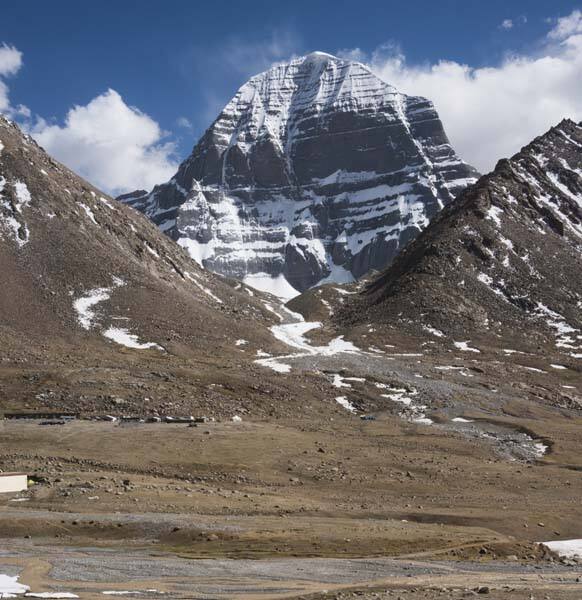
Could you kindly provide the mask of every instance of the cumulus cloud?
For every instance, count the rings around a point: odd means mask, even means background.
[[[553,29],[548,34],[548,38],[554,40],[564,40],[572,36],[577,35],[582,33],[582,11],[578,10],[574,10],[570,15],[557,19]]]
[[[381,78],[405,93],[426,96],[434,102],[452,142],[459,154],[483,172],[490,171],[499,158],[510,156],[535,137],[564,118],[582,119],[582,12],[576,10],[568,16],[554,20],[546,36],[537,44],[535,52],[526,55],[510,54],[496,66],[478,68],[452,61],[442,60],[433,64],[415,65],[410,63],[397,45],[389,44],[379,48],[369,56],[358,50],[351,50],[352,55],[369,64]]]
[[[22,65],[22,53],[12,46],[3,43],[0,47],[0,76],[14,75],[19,71]]]
[[[513,28],[514,24],[512,19],[504,19],[500,25],[500,28],[505,30],[509,30]]]
[[[153,119],[136,108],[128,105],[116,91],[110,90],[96,97],[84,106],[74,106],[67,114],[63,125],[48,122],[40,116],[32,117],[31,112],[25,105],[11,105],[6,79],[17,74],[23,66],[22,52],[12,46],[3,43],[0,47],[0,112],[17,121],[50,153],[62,162],[103,190],[115,194],[140,188],[150,189],[154,185],[170,178],[177,169],[174,143],[167,141],[167,135]]]
[[[128,106],[115,90],[110,89],[83,106],[74,106],[67,114],[63,125],[50,124],[40,118],[31,128],[30,133],[49,153],[104,191],[115,194],[139,188],[148,189],[172,176],[178,167],[174,157],[174,144],[165,140],[166,135],[155,121],[135,107]]]
[[[14,47],[3,43],[0,47],[0,112],[8,115],[12,117],[17,115],[28,116],[31,114],[28,108],[22,105],[12,106],[9,97],[9,88],[5,81],[5,79],[11,76],[16,75],[22,66],[22,53]]]

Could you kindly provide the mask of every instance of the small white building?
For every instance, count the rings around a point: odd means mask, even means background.
[[[13,493],[27,490],[28,486],[28,479],[26,473],[10,472],[5,473],[0,473],[0,493]]]

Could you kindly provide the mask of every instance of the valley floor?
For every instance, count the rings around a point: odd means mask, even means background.
[[[537,542],[582,538],[580,511],[582,484],[580,377],[577,367],[551,369],[561,358],[550,353],[488,347],[485,340],[422,342],[367,327],[344,341],[335,330],[319,329],[291,315],[272,328],[275,337],[286,344],[289,353],[266,357],[240,344],[241,361],[220,366],[192,362],[188,368],[166,361],[163,372],[146,350],[143,363],[122,355],[114,377],[110,366],[82,366],[54,375],[53,367],[32,364],[8,365],[0,374],[8,411],[16,405],[8,389],[28,397],[27,409],[74,409],[77,393],[85,416],[117,412],[143,417],[177,411],[217,418],[191,426],[185,423],[76,420],[50,426],[32,418],[0,422],[0,460],[3,471],[26,471],[37,481],[26,493],[0,496],[0,574],[16,577],[36,593],[72,593],[84,598],[104,596],[103,592],[139,592],[140,597],[164,595],[182,598],[269,598],[306,596],[336,598],[456,598],[489,591],[489,597],[570,599],[580,597],[582,566],[577,561],[558,557]],[[136,396],[119,404],[94,392],[109,383]],[[150,376],[158,382],[149,402],[138,399]],[[55,404],[59,385],[70,394]],[[52,396],[41,391],[50,382]]]
[[[17,576],[35,592],[68,592],[84,598],[103,596],[104,591],[140,591],[140,597],[156,596],[153,589],[181,598],[272,598],[331,592],[326,597],[349,598],[351,593],[338,591],[363,587],[383,590],[379,597],[391,597],[387,590],[402,589],[395,597],[420,598],[447,597],[440,589],[472,590],[484,586],[513,599],[505,590],[560,590],[550,598],[570,598],[582,566],[565,564],[533,542],[582,537],[579,509],[582,481],[559,457],[530,463],[500,457],[496,450],[454,432],[390,417],[367,422],[349,414],[322,422],[299,419],[274,422],[208,423],[193,427],[176,424],[124,424],[75,421],[59,426],[40,426],[38,421],[5,421],[1,427],[0,450],[4,467],[38,474],[42,479],[27,492],[3,496],[0,511],[0,573]]]

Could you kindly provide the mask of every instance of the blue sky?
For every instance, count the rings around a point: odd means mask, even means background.
[[[7,3],[3,8],[0,42],[21,53],[21,67],[1,75],[12,107],[22,104],[30,110],[32,122],[41,116],[45,127],[63,126],[68,111],[75,105],[85,106],[111,88],[127,106],[136,107],[161,128],[157,139],[155,133],[144,134],[143,143],[166,153],[166,171],[189,153],[193,144],[247,77],[275,62],[318,49],[335,54],[341,51],[375,65],[376,70],[411,87],[403,92],[425,91],[417,71],[446,60],[475,70],[502,65],[516,55],[533,61],[561,50],[548,50],[550,32],[556,27],[558,17],[569,17],[582,7],[582,2],[527,0],[451,0],[403,2],[361,0],[348,2],[321,0],[284,2],[252,0],[246,2],[128,1],[76,2],[65,0],[49,2]],[[64,133],[54,131],[43,139],[66,162]],[[395,73],[384,65],[397,54],[407,72]],[[134,182],[121,181],[108,189],[120,192]],[[71,165],[91,179],[91,167]],[[443,106],[449,100],[438,100],[437,109],[452,112]],[[104,187],[105,168],[96,181]],[[567,34],[577,35],[576,22]],[[121,106],[112,100],[107,105]]]

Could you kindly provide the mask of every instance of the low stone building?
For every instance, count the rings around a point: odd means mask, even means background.
[[[0,473],[0,493],[13,493],[27,490],[28,484],[27,473],[11,472],[6,473]]]

